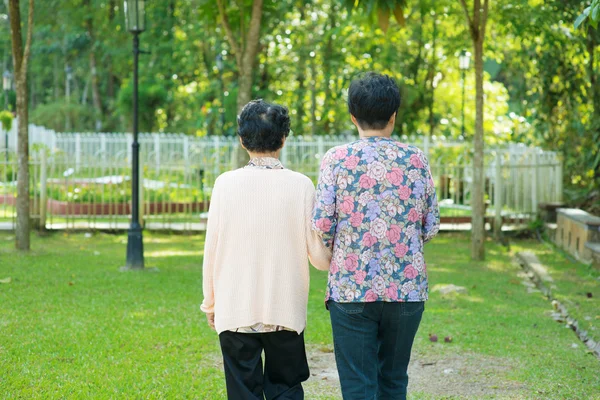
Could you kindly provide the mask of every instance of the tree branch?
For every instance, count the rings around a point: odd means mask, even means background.
[[[13,60],[15,72],[15,75],[18,79],[18,75],[21,69],[23,53],[21,30],[21,23],[19,1],[17,0],[9,0],[9,12],[10,24],[12,40],[12,48]]]
[[[488,0],[484,0],[483,10],[483,14],[481,22],[481,34],[485,37],[488,18],[489,12],[489,2]]]
[[[460,0],[460,2],[464,11],[467,21],[467,23],[472,33],[473,30],[473,22],[469,14],[468,7],[466,3],[466,0]]]
[[[217,0],[217,3],[222,24],[231,47],[235,55],[238,68],[239,70],[242,65],[242,50],[239,44],[236,39],[231,27],[230,23],[224,8],[222,0]],[[244,35],[241,32],[240,35]]]
[[[244,50],[243,60],[244,64],[253,65],[255,60],[255,56],[257,52],[260,35],[262,12],[263,0],[254,0],[253,3],[250,24],[248,32],[246,39],[246,47]]]
[[[26,73],[31,50],[32,36],[34,21],[34,0],[29,0],[29,7],[28,22],[26,42],[25,48],[23,56],[22,67],[23,72],[21,73]]]

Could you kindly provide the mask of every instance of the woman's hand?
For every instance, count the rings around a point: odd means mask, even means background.
[[[207,313],[206,316],[208,325],[209,325],[211,329],[216,330],[215,327],[214,320],[215,322],[215,314],[213,313]]]

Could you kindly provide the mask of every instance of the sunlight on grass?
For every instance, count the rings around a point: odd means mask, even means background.
[[[15,252],[12,235],[0,234],[0,279],[10,277],[12,282],[0,285],[0,391],[5,398],[192,398],[218,400],[226,398],[217,334],[209,329],[199,309],[201,301],[203,236],[145,234],[146,257],[159,269],[158,273],[122,273],[117,270],[125,261],[126,235],[95,234],[91,237],[77,234],[51,234],[46,237],[32,236],[32,253]],[[425,248],[432,286],[450,283],[467,288],[467,293],[444,296],[431,291],[421,327],[415,340],[415,355],[420,359],[439,359],[472,353],[478,360],[491,360],[492,381],[518,383],[515,398],[600,398],[599,361],[587,354],[582,345],[574,349],[575,335],[546,316],[551,310],[550,303],[538,293],[529,294],[517,277],[520,269],[502,247],[488,242],[488,257],[485,263],[471,262],[468,235],[440,235]],[[312,269],[306,335],[308,348],[332,348],[329,316],[323,304],[328,274]],[[453,337],[453,343],[430,343],[428,333]],[[597,307],[598,294],[589,302],[578,300],[582,307]],[[495,359],[514,367],[507,369],[493,369]],[[587,288],[573,281],[575,296]],[[413,398],[441,398],[416,392]],[[336,398],[325,394],[310,400]],[[570,265],[568,275],[573,276],[571,269],[579,267]]]
[[[145,256],[155,258],[162,257],[185,256],[202,256],[204,251],[191,251],[179,250],[175,251],[171,250],[163,250],[161,251],[155,251],[145,252]]]

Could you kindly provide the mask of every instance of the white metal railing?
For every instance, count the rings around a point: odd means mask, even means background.
[[[123,133],[101,133],[65,134],[30,125],[31,158],[32,214],[46,228],[122,229],[128,225],[130,184],[131,135]],[[212,187],[217,176],[236,164],[237,138],[213,136],[202,138],[160,133],[140,135],[141,151],[141,180],[142,218],[148,228],[195,230],[201,229],[200,214],[206,210]],[[505,217],[527,219],[537,212],[538,203],[562,201],[562,162],[556,153],[517,144],[487,149],[485,159],[485,190],[488,215],[500,223]],[[465,142],[450,142],[441,138],[431,140],[426,137],[404,137],[399,139],[422,148],[428,155],[442,209],[442,216],[469,217],[472,189],[471,145]],[[290,136],[281,154],[282,162],[289,168],[305,174],[316,183],[321,158],[328,148],[351,141],[357,137],[341,136]],[[5,161],[4,137],[0,138],[0,226],[14,226],[17,165],[13,150],[16,146],[16,123],[9,139],[9,162]]]

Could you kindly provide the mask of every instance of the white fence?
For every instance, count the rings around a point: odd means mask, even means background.
[[[46,228],[120,229],[127,227],[128,219],[131,166],[131,135],[122,133],[58,133],[31,124],[30,128],[32,193],[33,216]],[[214,136],[202,138],[176,134],[140,134],[140,145],[142,218],[148,228],[190,230],[203,229],[199,216],[206,210],[212,186],[217,176],[235,166],[238,138]],[[507,219],[527,220],[536,213],[539,202],[559,202],[562,198],[562,163],[556,153],[517,144],[488,149],[485,158],[485,190],[488,207],[488,216],[499,224]],[[420,137],[403,137],[398,139],[420,147],[428,154],[442,210],[442,217],[449,221],[469,220],[472,188],[471,144],[464,142],[450,142],[443,139]],[[355,140],[356,136],[290,136],[281,154],[282,161],[286,167],[304,173],[316,182],[321,158],[330,147]],[[16,146],[16,123],[9,135],[9,152],[3,149],[0,159],[0,222],[13,227],[15,215],[14,204],[16,172],[16,158],[13,154]],[[1,141],[4,148],[4,136]]]

